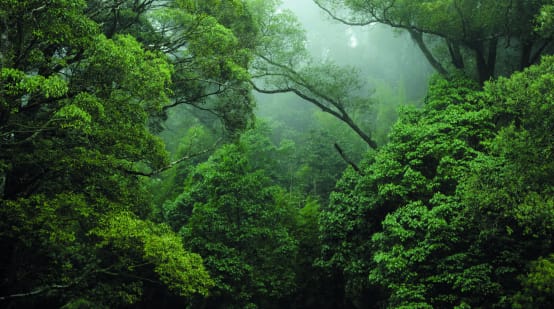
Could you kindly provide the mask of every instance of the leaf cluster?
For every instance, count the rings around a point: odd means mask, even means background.
[[[551,254],[553,213],[551,197],[552,183],[548,180],[552,174],[550,116],[552,58],[547,56],[539,66],[534,66],[523,72],[487,85],[483,91],[477,91],[478,86],[466,80],[433,82],[423,110],[408,109],[402,113],[390,136],[390,142],[363,164],[364,176],[346,172],[332,195],[329,208],[323,210],[320,218],[323,247],[321,264],[329,269],[339,269],[346,278],[346,289],[352,299],[359,299],[370,290],[378,288],[382,290],[367,305],[376,305],[383,301],[390,307],[423,307],[505,306],[530,299],[520,293],[521,285],[531,281],[520,281],[537,258]],[[538,297],[534,306],[541,306],[546,300]],[[536,293],[542,293],[538,285]]]

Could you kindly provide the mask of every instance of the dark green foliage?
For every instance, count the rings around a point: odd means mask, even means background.
[[[279,188],[270,186],[267,178],[263,175],[261,170],[256,171],[252,169],[240,146],[226,145],[219,150],[206,162],[199,165],[186,181],[185,190],[167,210],[172,226],[180,231],[188,248],[204,257],[207,268],[216,285],[207,301],[209,307],[229,308],[260,307],[276,306],[280,300],[290,295],[295,290],[295,275],[293,269],[297,248],[297,244],[288,231],[286,223],[290,221],[283,192]]]
[[[532,262],[528,274],[521,276],[522,278],[523,290],[514,297],[514,301],[513,308],[551,308],[554,304],[554,264],[553,262],[554,254],[551,254],[544,258],[540,258],[536,261]]]
[[[266,122],[258,121],[254,130],[245,132],[241,137],[251,161],[258,168],[264,169],[273,181],[294,195],[316,197],[321,204],[326,204],[329,196],[341,174],[349,164],[339,155],[334,145],[338,144],[349,160],[356,164],[367,150],[367,145],[360,139],[345,125],[325,113],[309,110],[304,113],[298,113],[302,123],[297,123],[285,117],[275,117]]]
[[[169,228],[153,224],[143,219],[150,213],[149,195],[138,175],[163,167],[168,161],[161,140],[149,132],[146,126],[149,115],[167,104],[172,67],[160,52],[146,51],[132,36],[113,34],[110,39],[98,32],[98,26],[85,15],[85,3],[81,1],[9,1],[1,4],[3,22],[0,97],[0,160],[2,183],[0,194],[0,246],[2,250],[0,295],[3,306],[36,305],[45,303],[55,307],[74,307],[85,303],[95,307],[114,307],[137,302],[142,296],[147,282],[154,282],[178,295],[206,294],[213,283],[204,269],[200,257],[184,250],[181,241]]]

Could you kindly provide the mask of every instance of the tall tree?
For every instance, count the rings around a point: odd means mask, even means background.
[[[239,131],[248,127],[254,105],[250,92],[248,68],[251,57],[248,44],[253,41],[247,36],[257,33],[249,17],[244,3],[237,1],[171,1],[168,8],[161,8],[153,11],[151,15],[157,24],[156,28],[161,39],[153,45],[169,55],[175,68],[173,76],[173,95],[171,104],[164,106],[164,110],[184,104],[212,114],[222,121],[225,129],[229,132]]]
[[[86,14],[100,25],[108,38],[116,34],[131,34],[149,50],[160,51],[167,55],[174,68],[172,73],[171,98],[159,113],[157,121],[151,121],[152,128],[163,129],[163,123],[171,109],[177,106],[186,106],[203,116],[207,114],[215,116],[211,118],[221,122],[224,133],[232,133],[246,128],[252,116],[253,101],[250,95],[247,70],[250,59],[249,46],[256,41],[251,38],[258,34],[244,2],[238,1],[212,1],[170,0],[166,1],[150,0],[124,0],[116,1],[94,0],[88,2]]]
[[[1,284],[0,301],[7,306],[44,304],[56,307],[86,305],[96,307],[113,307],[138,301],[145,290],[152,287],[171,290],[180,295],[205,294],[213,283],[204,269],[200,257],[184,250],[181,242],[167,227],[153,224],[143,219],[150,211],[149,197],[138,175],[165,166],[168,161],[162,143],[147,130],[148,116],[167,104],[172,67],[161,53],[146,50],[132,36],[116,34],[109,38],[99,32],[99,25],[86,16],[87,4],[79,0],[56,0],[47,2],[30,0],[26,1],[3,1],[0,5],[0,18],[2,22],[0,89],[0,205]]]

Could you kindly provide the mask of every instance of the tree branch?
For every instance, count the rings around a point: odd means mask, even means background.
[[[448,72],[442,65],[433,55],[423,40],[423,33],[415,30],[408,30],[412,38],[416,43],[428,61],[439,74],[443,76],[448,76]]]
[[[285,88],[268,90],[260,88],[253,82],[251,82],[253,89],[258,92],[267,94],[288,93],[293,93],[305,100],[313,104],[319,108],[323,111],[332,115],[340,120],[349,126],[370,148],[375,149],[379,146],[373,141],[370,135],[361,130],[346,113],[344,114],[339,113],[327,107],[315,98],[311,97],[297,89],[293,88]]]
[[[402,24],[391,20],[386,18],[386,16],[380,17],[374,12],[370,12],[371,19],[364,21],[349,21],[343,18],[337,16],[329,9],[322,5],[319,0],[313,0],[316,5],[320,8],[333,19],[347,25],[354,26],[365,26],[373,24],[382,24],[387,25],[393,28],[403,29],[409,31],[417,31],[417,32],[435,35],[444,38],[446,38],[445,34],[431,29],[427,29],[411,24]],[[386,11],[392,7],[390,6],[384,9],[384,15],[386,15]]]
[[[360,169],[352,160],[348,158],[340,146],[335,142],[334,145],[335,148],[343,160],[347,163],[359,174],[361,174],[361,170]]]
[[[61,289],[69,287],[69,285],[61,285],[55,284],[50,286],[40,287],[35,289],[29,292],[23,293],[18,293],[4,296],[0,296],[0,301],[7,300],[15,298],[18,298],[32,296],[44,293],[50,290],[55,289]]]
[[[125,173],[133,175],[148,177],[151,177],[159,174],[169,169],[182,162],[207,153],[215,149],[222,139],[221,138],[216,141],[212,147],[208,148],[196,153],[181,157],[180,159],[176,160],[161,168],[154,170],[150,172],[146,172],[130,170],[125,170]]]
[[[332,19],[340,22],[347,25],[354,26],[365,26],[370,25],[375,23],[379,23],[379,21],[375,20],[371,20],[363,22],[359,22],[349,21],[340,17],[337,16],[326,7],[321,4],[319,0],[314,0],[313,2],[321,9],[329,15]]]

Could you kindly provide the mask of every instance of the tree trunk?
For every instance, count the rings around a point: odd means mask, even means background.
[[[522,45],[521,49],[520,56],[519,70],[523,70],[525,68],[529,66],[529,60],[531,55],[532,45],[531,43],[526,42],[522,42],[521,45]]]
[[[464,60],[462,54],[461,55],[460,45],[457,43],[452,42],[447,40],[447,44],[449,51],[451,57],[452,63],[456,68],[460,70],[464,70],[465,66]]]
[[[492,75],[489,65],[485,58],[485,54],[483,44],[480,42],[472,45],[472,48],[475,54],[476,66],[478,76],[478,80],[481,85],[486,81],[489,80]]]
[[[495,75],[495,71],[497,54],[497,50],[498,40],[497,38],[494,38],[489,41],[487,66],[489,72],[489,76],[488,78],[492,77]]]
[[[413,30],[408,30],[412,38],[416,43],[428,61],[433,67],[437,72],[443,76],[448,76],[448,72],[447,71],[437,59],[433,56],[431,52],[428,48],[423,39],[423,34],[420,32]]]

